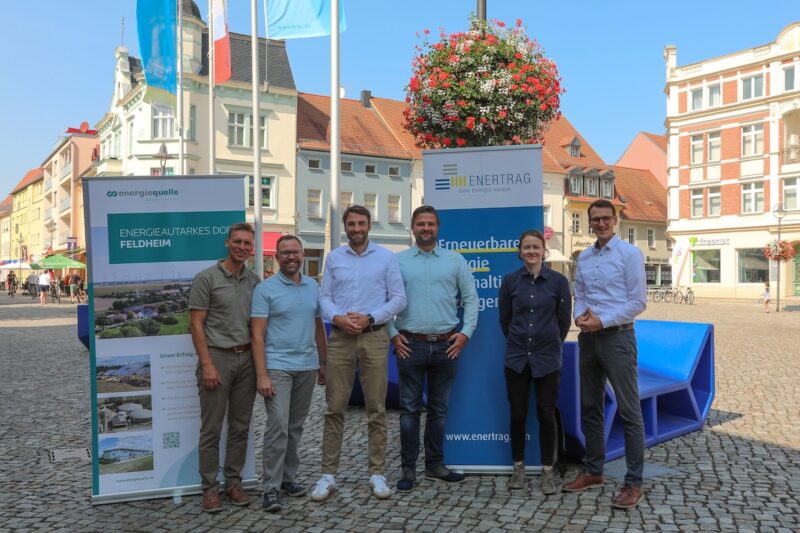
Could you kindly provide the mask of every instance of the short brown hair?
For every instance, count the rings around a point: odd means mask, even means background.
[[[285,241],[291,240],[295,240],[301,245],[301,251],[303,247],[301,241],[297,236],[290,234],[286,234],[282,236],[276,241],[276,245],[275,250],[277,251],[280,244]]]
[[[233,232],[238,231],[246,231],[252,233],[255,237],[255,231],[253,227],[250,223],[246,222],[234,224],[229,227],[227,238],[230,239]]]
[[[535,229],[529,229],[524,231],[523,231],[519,238],[518,249],[518,256],[521,260],[521,250],[522,242],[525,237],[530,236],[537,238],[541,241],[545,255],[548,251],[543,234],[539,231]]]
[[[346,224],[346,219],[350,213],[366,216],[369,224],[371,221],[371,214],[369,210],[365,207],[357,204],[353,204],[348,206],[343,213],[342,218],[343,225]]]
[[[616,218],[617,215],[616,209],[612,202],[606,199],[598,199],[591,203],[587,211],[590,218],[591,216],[591,210],[594,208],[611,208]]]
[[[413,226],[414,222],[418,215],[429,213],[434,215],[438,226],[440,223],[439,217],[437,212],[435,208],[429,205],[423,205],[418,207],[413,211],[411,219],[411,225]]]

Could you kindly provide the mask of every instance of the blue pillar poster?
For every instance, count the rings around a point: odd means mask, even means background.
[[[500,472],[509,470],[512,464],[509,431],[509,411],[504,376],[505,339],[500,328],[497,308],[500,283],[503,276],[521,267],[517,250],[519,234],[526,229],[543,230],[543,178],[540,145],[523,145],[423,151],[425,203],[435,207],[440,215],[439,245],[462,254],[472,268],[479,297],[479,316],[478,327],[460,357],[458,373],[450,398],[444,445],[445,459],[449,466],[468,472]],[[535,414],[535,400],[532,395],[526,430],[528,439],[526,458],[528,465],[540,465],[538,427]]]

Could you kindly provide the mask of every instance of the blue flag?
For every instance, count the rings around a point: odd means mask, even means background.
[[[308,37],[326,36],[331,34],[331,0],[263,0],[267,3],[268,37],[272,39],[286,39]],[[339,32],[345,31],[346,23],[343,4],[343,0],[339,0]]]
[[[176,0],[137,0],[137,26],[140,50],[147,86],[160,88],[173,94],[177,94],[176,45],[177,9]]]

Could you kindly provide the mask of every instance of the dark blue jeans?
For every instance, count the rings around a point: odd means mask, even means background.
[[[604,405],[606,380],[612,385],[617,401],[617,410],[623,425],[627,472],[625,478],[625,484],[641,486],[644,462],[644,429],[638,390],[638,354],[634,329],[599,335],[579,333],[580,360],[579,364],[582,419],[586,445],[585,467],[588,473],[602,476],[605,460],[605,434]]]
[[[425,458],[425,470],[433,470],[443,464],[443,440],[450,392],[457,372],[457,360],[448,359],[445,352],[449,345],[448,341],[432,342],[412,340],[408,341],[411,353],[407,359],[397,358],[398,366],[400,397],[401,464],[404,477],[415,479],[415,470],[420,447],[420,413],[422,405],[423,387],[427,377],[427,417],[424,436]]]

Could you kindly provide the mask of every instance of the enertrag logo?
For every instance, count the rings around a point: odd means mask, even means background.
[[[458,164],[442,164],[442,175],[449,177],[435,179],[435,190],[450,190],[451,187],[466,187],[466,176],[458,176]]]
[[[159,199],[179,196],[180,192],[172,188],[167,189],[152,189],[130,190],[109,190],[106,194],[108,198],[127,197],[133,197],[153,199]]]

